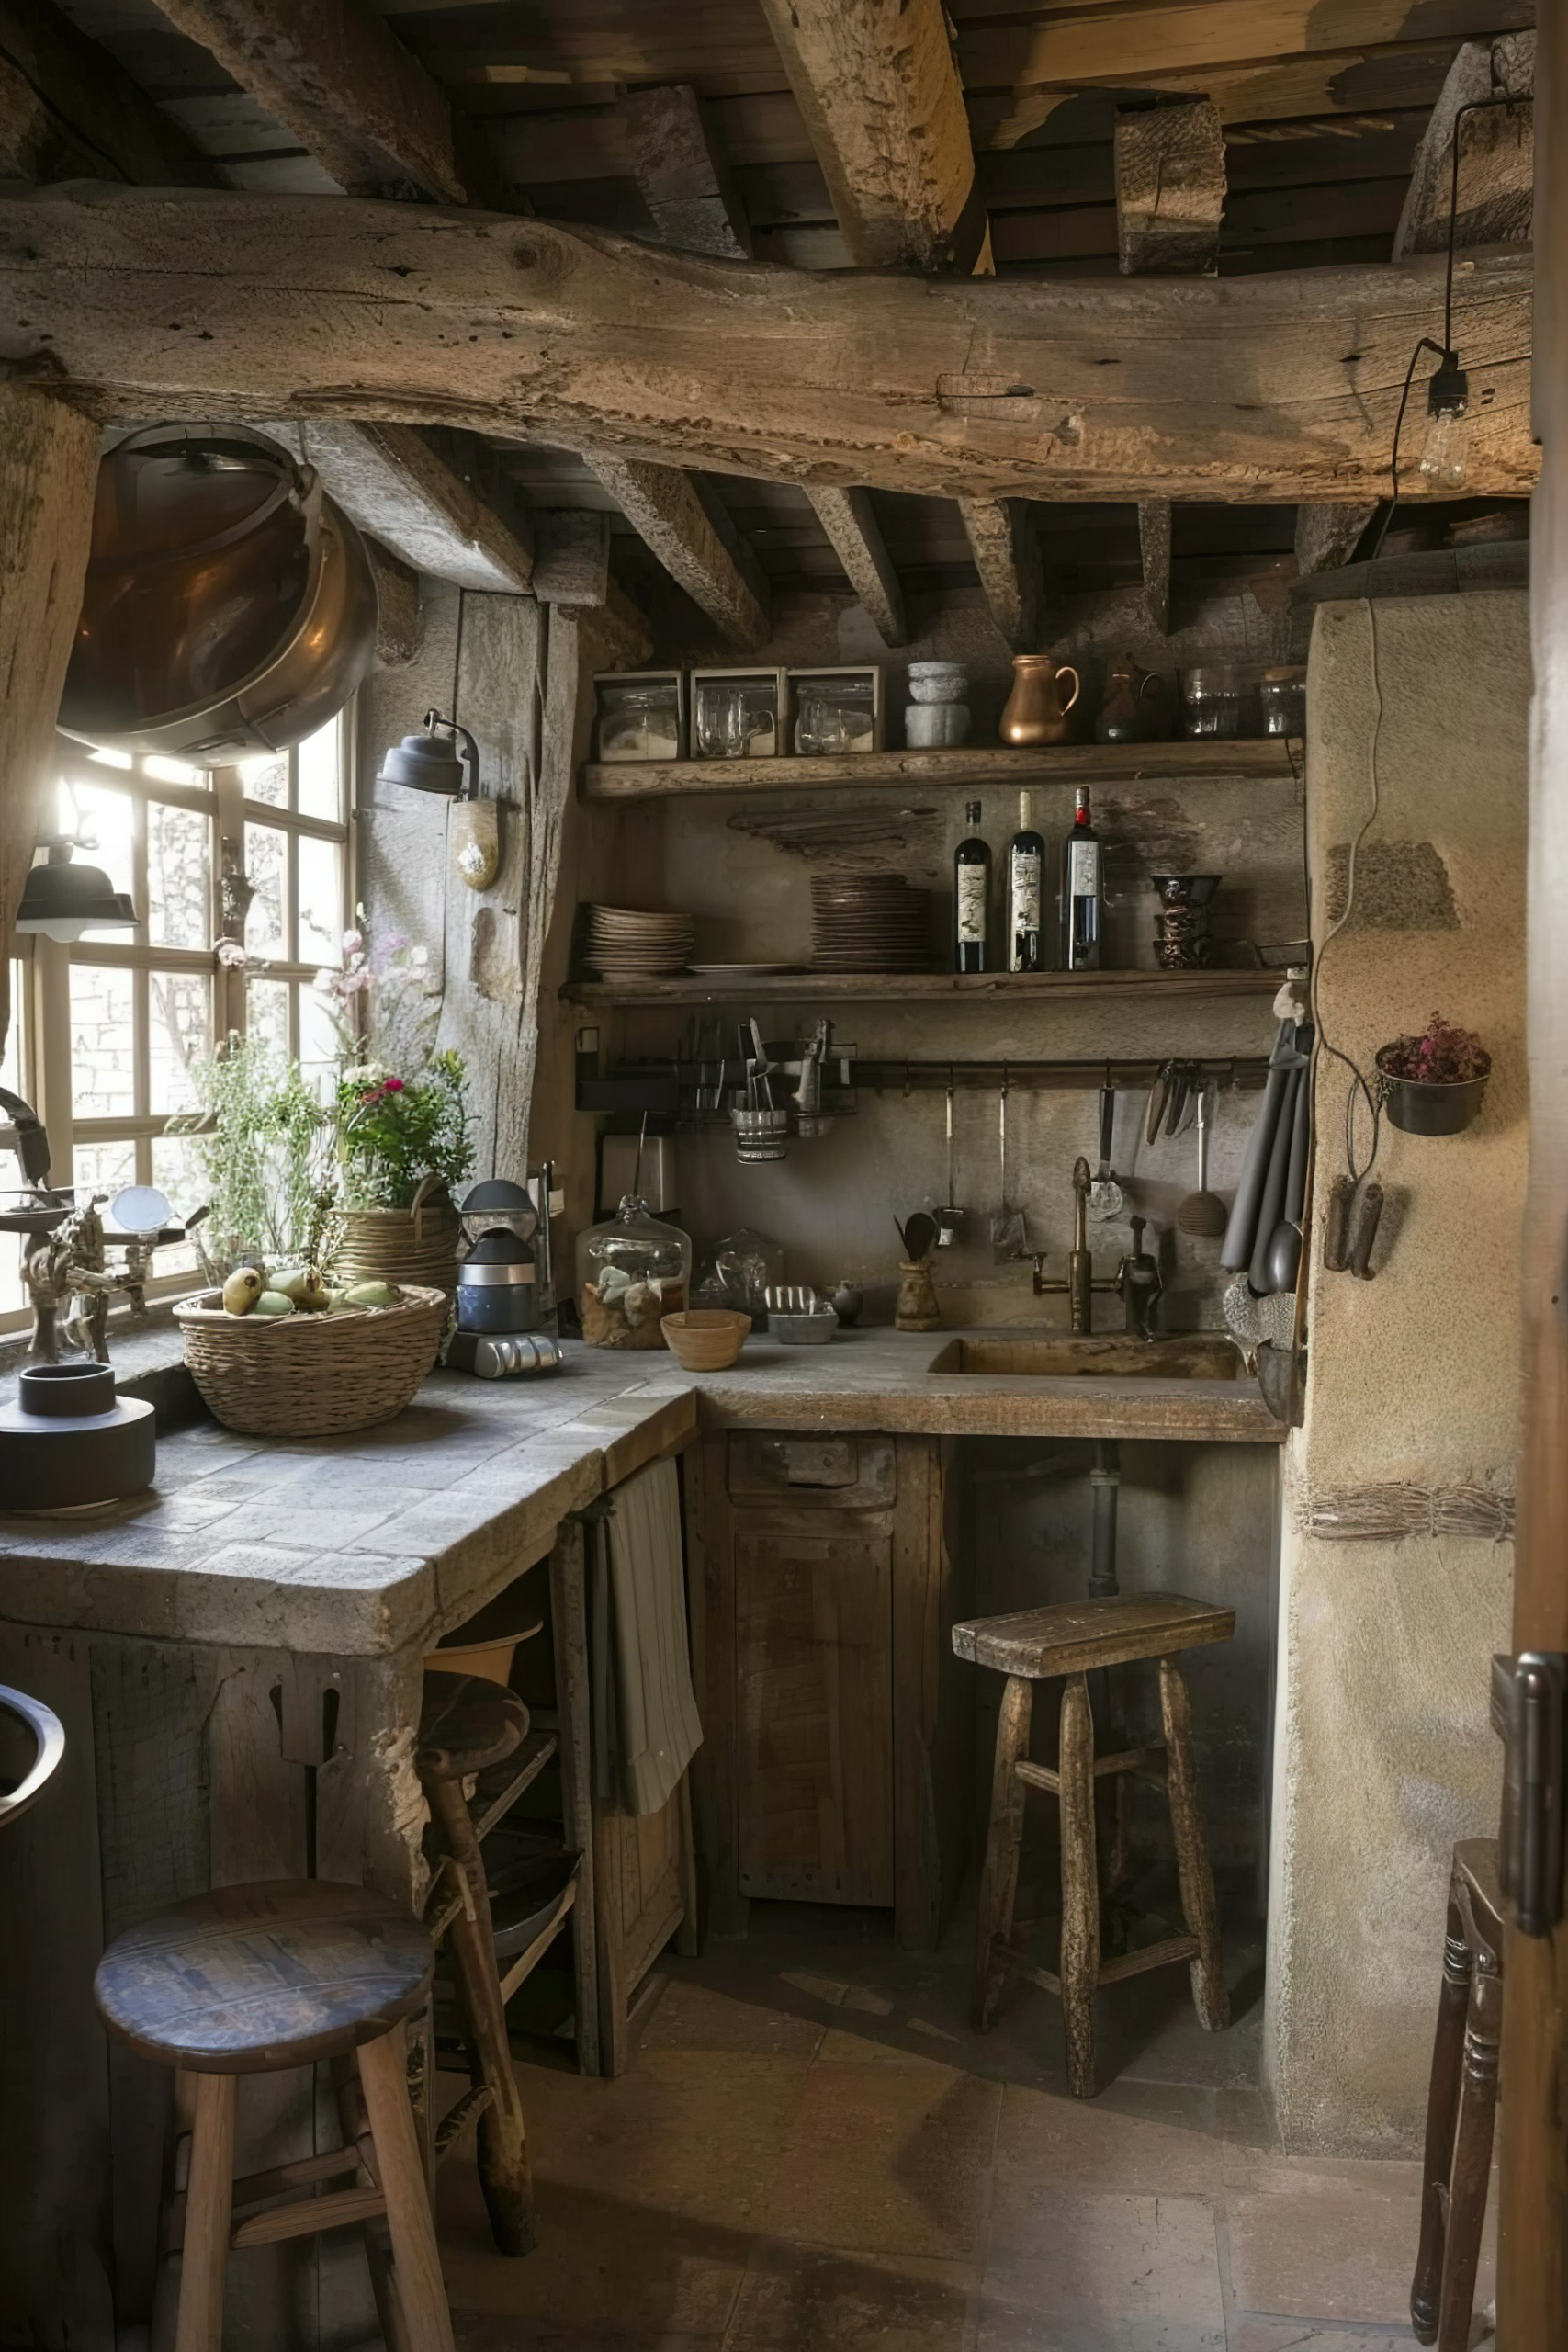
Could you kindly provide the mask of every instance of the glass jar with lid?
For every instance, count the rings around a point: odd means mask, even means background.
[[[1182,736],[1190,739],[1234,739],[1239,735],[1241,719],[1241,688],[1235,670],[1229,665],[1207,664],[1182,672]]]
[[[693,1249],[683,1230],[653,1217],[643,1201],[629,1193],[624,1196],[615,1216],[584,1230],[576,1239],[577,1294],[584,1341],[604,1348],[656,1349],[664,1345],[660,1318],[686,1308]]]
[[[1284,666],[1263,670],[1258,689],[1262,730],[1266,737],[1301,737],[1304,735],[1306,673],[1304,666]]]
[[[784,1261],[784,1247],[772,1238],[750,1228],[742,1228],[716,1243],[701,1272],[693,1296],[700,1307],[732,1309],[750,1314],[757,1329],[767,1327],[767,1291],[783,1282]]]

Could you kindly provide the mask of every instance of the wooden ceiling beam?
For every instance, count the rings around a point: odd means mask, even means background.
[[[1027,502],[1014,498],[992,499],[960,498],[958,506],[983,593],[998,628],[1011,652],[1038,650],[1043,605],[1043,560],[1035,519]]]
[[[1349,562],[1369,522],[1376,511],[1376,502],[1362,501],[1348,504],[1304,503],[1298,508],[1294,543],[1299,575],[1303,577],[1322,571],[1338,569]]]
[[[669,85],[630,92],[615,110],[622,120],[626,154],[634,178],[662,243],[677,249],[739,260],[752,256],[751,232],[733,176],[715,139],[698,96],[689,85]]]
[[[48,0],[0,0],[0,175],[43,182],[77,177],[111,177],[162,186],[218,187],[221,174],[173,119],[155,104],[110,53],[83,33]]]
[[[357,524],[411,568],[479,593],[517,594],[530,589],[534,570],[533,537],[528,514],[499,475],[494,453],[469,433],[387,422],[363,424],[334,420],[264,423],[261,427],[317,469],[327,491]]]
[[[873,507],[870,492],[863,487],[833,488],[807,484],[807,498],[856,595],[887,647],[899,647],[908,641],[908,629],[903,592]]]
[[[208,51],[242,88],[252,94],[346,190],[360,194],[413,192],[441,202],[464,203],[475,193],[457,156],[452,115],[445,95],[423,66],[363,0],[158,0],[162,13],[177,30]]]
[[[1405,203],[1393,242],[1393,259],[1446,249],[1452,200],[1453,140],[1461,107],[1506,97],[1519,102],[1468,116],[1461,130],[1456,246],[1529,243],[1531,230],[1534,166],[1532,107],[1535,44],[1533,32],[1463,43],[1454,61],[1416,153]]]
[[[988,267],[988,240],[984,205],[977,187],[968,121],[942,0],[861,0],[851,8],[839,0],[762,0],[763,8],[826,179],[845,246],[855,265],[877,268],[967,272]]]
[[[1283,501],[1378,496],[1386,489],[1393,419],[1411,347],[1442,326],[1441,260],[1184,280],[922,279],[872,273],[818,277],[671,254],[588,231],[431,207],[83,186],[0,194],[0,358],[51,367],[101,415],[298,416],[456,424],[670,465],[848,487],[865,484],[939,496]],[[1537,472],[1528,415],[1532,276],[1528,254],[1507,250],[1465,256],[1455,280],[1455,327],[1472,379],[1473,493],[1522,494]]]
[[[595,473],[655,558],[730,641],[749,650],[763,643],[771,632],[768,587],[754,555],[730,520],[719,499],[697,475],[671,467],[588,451],[588,459]]]
[[[1123,276],[1212,270],[1215,266],[1226,186],[1224,142],[1218,112],[1207,98],[1117,112],[1113,141],[1119,266]]]

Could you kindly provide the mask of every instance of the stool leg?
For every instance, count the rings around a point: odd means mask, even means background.
[[[400,2026],[359,2048],[357,2061],[392,2245],[395,2282],[409,2341],[423,2352],[455,2352],[451,2321],[442,2275],[423,2158],[408,2095],[404,2032]]]
[[[487,2086],[492,2096],[478,2124],[478,2158],[482,2189],[497,2247],[509,2256],[525,2256],[537,2245],[523,2107],[513,2063],[497,1970],[487,1873],[459,1781],[443,1775],[429,1786],[429,1798],[443,1838],[469,1890],[472,1906],[458,1913],[449,1931],[450,1948],[467,2025],[471,2079]]]
[[[1440,2309],[1447,2202],[1459,2106],[1466,2014],[1473,1965],[1455,1892],[1450,1884],[1441,1986],[1431,2064],[1425,2150],[1421,2233],[1410,2301],[1413,2332],[1421,2344],[1431,2345],[1437,2337]]]
[[[1095,2096],[1094,2001],[1100,1969],[1100,1902],[1094,1806],[1094,1736],[1087,1678],[1082,1672],[1066,1679],[1061,1703],[1058,1766],[1061,1819],[1062,1926],[1060,1972],[1069,2081],[1075,2097]]]
[[[1011,1939],[1025,1801],[1024,1785],[1014,1778],[1014,1765],[1028,1753],[1033,1686],[1026,1678],[1009,1677],[1005,1684],[998,1716],[987,1838],[979,1897],[974,1997],[975,2023],[981,2031],[989,2028],[1007,1973],[994,1959],[996,1945]]]
[[[1464,2056],[1448,2201],[1448,2223],[1444,2242],[1438,2352],[1465,2352],[1470,2341],[1493,2146],[1502,2007],[1501,1975],[1495,1956],[1483,1947],[1476,1950],[1464,2041]]]
[[[235,2134],[236,2077],[203,2072],[197,2076],[175,2352],[221,2352],[225,2278],[231,2222]]]
[[[1163,1724],[1168,1758],[1168,1792],[1185,1927],[1198,1940],[1199,1951],[1190,1969],[1194,2002],[1201,2024],[1210,2031],[1224,2030],[1231,2022],[1213,1877],[1201,1805],[1191,1734],[1190,1701],[1185,1679],[1176,1660],[1168,1657],[1159,1659],[1159,1682]]]

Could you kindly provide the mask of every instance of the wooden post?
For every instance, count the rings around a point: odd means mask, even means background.
[[[99,443],[97,427],[53,393],[14,381],[0,384],[0,1049],[8,1030],[11,927],[45,811],[49,753],[80,605],[90,534]]]
[[[1542,12],[1536,59],[1535,271],[1540,300],[1532,387],[1533,419],[1542,460],[1531,512],[1531,615],[1534,662],[1527,979],[1531,1162],[1523,1240],[1524,1408],[1513,1632],[1515,1650],[1568,1651],[1568,1322],[1562,1286],[1568,1196],[1568,933],[1562,915],[1568,887],[1568,30],[1558,10]],[[1508,1932],[1504,1964],[1502,2169],[1498,2278],[1498,2344],[1513,2348],[1568,2342],[1568,2131],[1562,2089],[1568,2074],[1568,1923],[1542,1939]]]

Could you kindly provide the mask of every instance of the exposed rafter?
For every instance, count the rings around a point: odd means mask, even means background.
[[[963,499],[957,502],[980,582],[1000,635],[1012,651],[1031,651],[1038,649],[1043,601],[1043,564],[1035,520],[1026,501],[1016,499]]]
[[[750,549],[733,526],[720,500],[697,477],[680,469],[589,452],[589,463],[655,557],[729,640],[748,649],[763,643],[771,629],[766,582]]]
[[[371,7],[357,0],[159,0],[163,15],[213,58],[278,119],[344,188],[360,194],[409,189],[440,201],[465,202],[474,192],[457,157],[450,107],[438,85]]]
[[[1375,502],[1361,502],[1352,504],[1304,503],[1298,508],[1294,543],[1298,571],[1302,577],[1347,565],[1376,509]]]
[[[671,254],[586,231],[432,207],[80,187],[0,195],[0,358],[52,366],[103,415],[276,413],[440,422],[755,476],[974,497],[1352,500],[1385,491],[1394,411],[1411,347],[1442,326],[1440,260],[1187,280],[919,279],[874,273],[814,275]],[[1528,417],[1532,276],[1529,254],[1506,250],[1468,255],[1455,281],[1455,324],[1472,381],[1471,486],[1477,495],[1522,493],[1537,471]]]
[[[841,0],[763,0],[763,7],[823,171],[846,247],[854,262],[863,266],[966,272],[989,266],[987,218],[976,183],[969,128],[942,0],[861,0],[848,8]]]
[[[870,492],[862,487],[840,489],[807,485],[807,495],[857,596],[886,646],[896,647],[907,642],[908,626],[903,594],[873,507]]]
[[[1207,98],[1118,112],[1113,137],[1119,262],[1122,275],[1199,272],[1214,266],[1226,188],[1224,148],[1219,113]]]
[[[164,186],[219,186],[221,175],[167,113],[156,106],[111,54],[82,33],[47,0],[0,0],[0,175],[40,181],[104,176]]]
[[[750,258],[753,249],[750,226],[725,157],[713,138],[698,96],[689,85],[669,85],[630,92],[619,106],[632,174],[662,242],[677,249],[731,258]]]
[[[303,423],[267,423],[263,426],[318,470],[326,488],[356,523],[412,569],[485,593],[518,593],[530,588],[534,566],[532,534],[526,512],[498,477],[493,452],[468,433],[388,423],[365,424],[313,420]]]
[[[1446,249],[1452,200],[1453,142],[1456,119],[1462,107],[1505,97],[1520,101],[1467,116],[1461,129],[1456,244],[1460,247],[1529,242],[1533,193],[1533,93],[1535,35],[1525,32],[1464,43],[1456,55],[1416,153],[1393,250],[1394,258]]]

